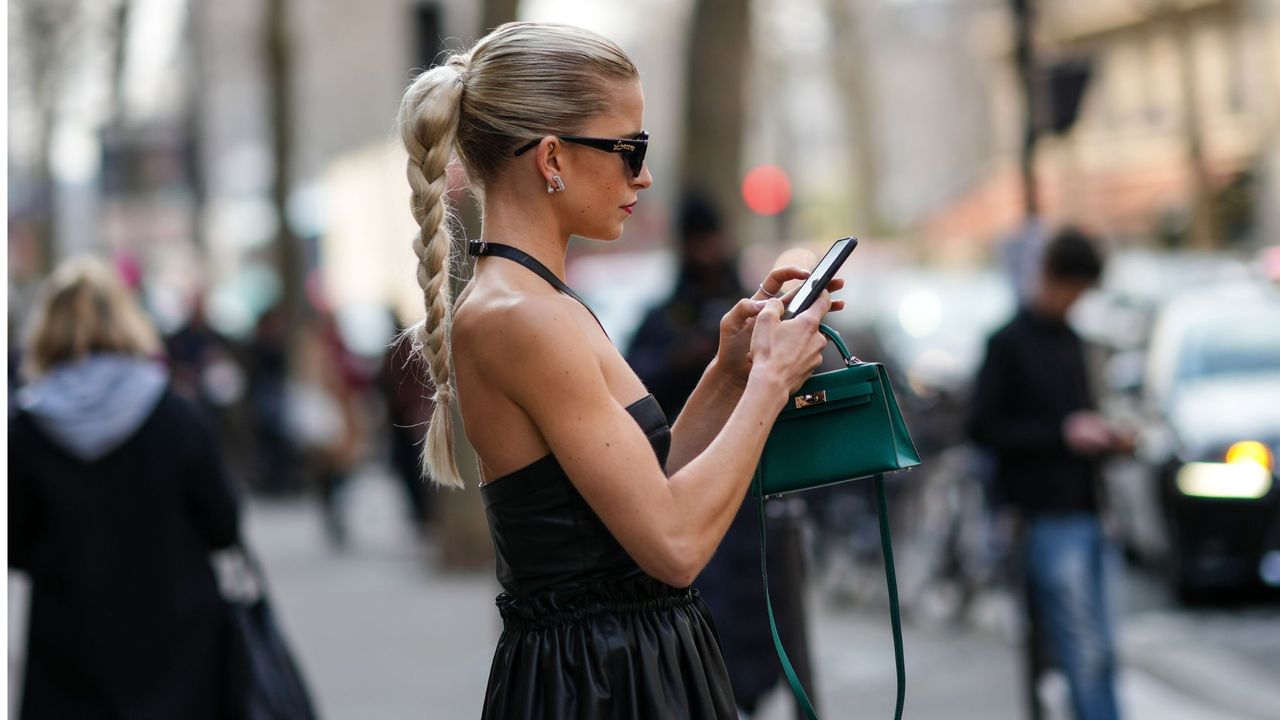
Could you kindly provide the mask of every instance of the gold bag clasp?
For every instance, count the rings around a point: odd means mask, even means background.
[[[798,409],[827,402],[826,401],[826,391],[822,390],[814,393],[807,393],[794,397],[795,407]]]

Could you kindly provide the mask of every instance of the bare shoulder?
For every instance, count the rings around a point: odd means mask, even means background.
[[[557,379],[561,382],[580,372],[599,372],[599,366],[585,333],[571,315],[572,309],[559,294],[541,294],[478,293],[467,299],[454,318],[452,341],[455,355],[475,364],[486,376],[503,384],[502,380],[520,380],[519,385],[526,388],[529,381]]]

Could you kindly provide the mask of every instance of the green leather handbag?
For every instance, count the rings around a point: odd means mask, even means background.
[[[818,328],[838,349],[846,365],[841,369],[812,376],[790,399],[778,417],[764,448],[758,470],[758,483],[753,484],[753,493],[771,496],[877,475],[918,465],[920,461],[900,412],[883,365],[860,361],[851,354],[838,333],[824,324]]]
[[[871,476],[874,480],[895,653],[897,688],[895,718],[901,719],[905,702],[905,661],[883,474],[921,464],[899,409],[883,364],[862,362],[853,356],[835,330],[820,324],[819,329],[838,349],[847,367],[813,376],[792,396],[780,414],[768,438],[752,484],[759,515],[761,566],[766,603],[775,649],[798,706],[808,720],[819,718],[783,647],[774,618],[767,580],[765,498]]]

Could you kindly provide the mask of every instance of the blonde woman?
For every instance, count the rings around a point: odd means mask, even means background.
[[[765,278],[755,300],[743,299],[722,319],[719,351],[673,428],[587,308],[564,282],[569,236],[616,241],[641,192],[650,186],[642,91],[635,66],[615,44],[591,32],[560,25],[508,24],[416,78],[404,95],[398,121],[407,154],[412,213],[422,229],[414,242],[427,317],[415,330],[434,388],[435,407],[425,449],[425,466],[436,483],[461,485],[451,446],[451,410],[459,408],[467,436],[476,449],[503,592],[497,602],[505,625],[490,672],[483,715],[495,718],[737,718],[732,694],[711,622],[691,583],[709,559],[741,504],[766,436],[789,394],[818,366],[824,342],[815,327],[832,303],[827,296],[794,320],[781,321],[780,285],[807,274],[794,266],[778,269]],[[465,260],[450,236],[444,197],[448,163],[456,155],[483,202],[484,222],[473,278],[456,302],[450,297],[449,268]]]
[[[26,386],[19,391],[18,411],[9,424],[9,565],[29,574],[32,586],[21,718],[225,718],[225,614],[209,559],[209,550],[237,542],[237,507],[224,478],[212,431],[189,403],[170,391],[156,333],[119,278],[104,263],[76,258],[62,265],[48,282],[24,344]]]

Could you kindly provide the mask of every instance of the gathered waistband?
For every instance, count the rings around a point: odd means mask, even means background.
[[[511,631],[539,630],[569,625],[601,613],[629,614],[691,606],[698,602],[700,593],[694,588],[673,588],[649,577],[644,576],[619,581],[593,584],[567,591],[551,591],[534,596],[517,596],[504,592],[495,599],[504,624],[504,630]]]

